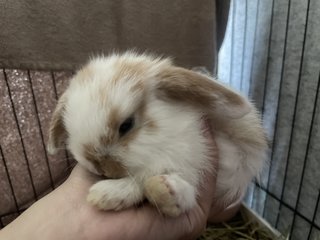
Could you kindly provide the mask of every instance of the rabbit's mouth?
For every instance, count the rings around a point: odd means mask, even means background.
[[[121,178],[127,176],[128,176],[128,172],[124,165],[117,159],[113,156],[106,154],[102,155],[96,153],[94,148],[88,144],[84,146],[84,155],[85,159],[91,163],[94,167],[96,171],[99,175],[114,179]]]
[[[124,177],[128,175],[128,173],[126,169],[122,164],[117,161],[113,161],[115,160],[107,159],[109,160],[104,160],[100,162],[100,171],[103,172],[103,175],[108,178],[113,178],[115,179]]]

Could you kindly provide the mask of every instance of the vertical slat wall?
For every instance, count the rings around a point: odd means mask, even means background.
[[[319,89],[320,67],[320,0],[232,0],[227,31],[225,41],[220,52],[218,74],[220,79],[241,91],[252,98],[262,113],[262,119],[270,141],[269,164],[260,180],[260,184],[251,184],[246,199],[248,204],[282,232],[290,232],[293,239],[315,239],[320,236],[320,209],[319,205],[320,183],[320,110]]]
[[[10,69],[1,69],[0,74],[0,174],[0,227],[6,225],[10,222],[20,213],[36,200],[48,192],[55,188],[68,172],[70,168],[71,161],[66,151],[60,151],[57,155],[53,156],[48,155],[45,149],[48,137],[49,121],[57,100],[66,87],[71,74],[66,72],[57,72],[57,73]]]

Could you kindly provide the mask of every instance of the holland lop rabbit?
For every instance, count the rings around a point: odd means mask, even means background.
[[[202,181],[203,171],[211,166],[209,156],[209,147],[202,133],[201,120],[205,115],[213,129],[219,153],[219,167],[215,197],[218,203],[225,206],[242,197],[251,179],[258,176],[264,164],[264,157],[267,146],[264,132],[258,115],[254,107],[248,100],[229,88],[206,76],[186,69],[174,66],[170,60],[128,52],[126,53],[94,58],[74,75],[69,86],[59,100],[53,115],[49,132],[48,151],[53,154],[64,141],[68,148],[79,163],[91,172],[108,177],[92,185],[86,199],[98,208],[106,210],[120,210],[140,203],[146,198],[149,202],[157,207],[163,214],[174,217],[192,208],[195,204],[197,197],[197,190]]]

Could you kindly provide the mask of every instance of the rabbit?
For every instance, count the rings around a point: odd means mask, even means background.
[[[264,165],[267,142],[258,113],[250,101],[236,92],[205,75],[173,65],[171,59],[131,52],[93,58],[72,77],[68,87],[59,100],[50,124],[47,148],[49,153],[54,154],[64,142],[79,164],[93,173],[106,177],[93,185],[89,190],[87,201],[102,210],[119,210],[138,205],[146,199],[157,208],[165,216],[176,217],[195,206],[204,171],[213,167],[210,163],[210,149],[204,136],[201,121],[206,117],[214,133],[219,157],[215,195],[216,202],[222,206],[227,206],[242,198],[250,181],[259,175]]]

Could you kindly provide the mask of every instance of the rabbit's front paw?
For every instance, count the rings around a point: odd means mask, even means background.
[[[159,211],[168,216],[175,217],[188,210],[194,206],[195,202],[195,192],[193,186],[192,186],[177,175],[158,175],[147,179],[144,185],[144,192],[149,202],[159,209]]]
[[[87,197],[87,201],[100,209],[105,210],[119,210],[124,209],[136,204],[142,200],[142,192],[138,186],[130,181],[129,182],[125,179],[113,180],[104,180],[99,182],[95,184],[90,188],[89,193]]]

